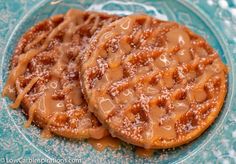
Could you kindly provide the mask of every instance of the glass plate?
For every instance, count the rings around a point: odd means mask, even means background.
[[[235,89],[236,47],[236,14],[235,1],[217,0],[182,0],[178,1],[172,0],[146,1],[142,0],[130,1],[128,2],[111,0],[113,1],[99,0],[95,1],[89,0],[58,0],[54,1],[50,0],[37,1],[15,0],[8,1],[0,0],[0,57],[1,61],[0,66],[0,91],[5,83],[8,71],[8,67],[11,55],[17,42],[20,37],[26,30],[37,22],[56,14],[65,12],[70,8],[76,8],[84,10],[93,10],[124,15],[136,12],[144,12],[161,19],[174,20],[187,26],[208,40],[211,45],[219,52],[221,58],[228,66],[230,70],[228,80],[228,92],[224,106],[219,116],[213,125],[203,134],[197,139],[191,143],[175,149],[165,150],[157,150],[153,157],[147,159],[138,157],[134,152],[132,146],[125,144],[118,150],[113,150],[107,149],[102,152],[98,152],[92,148],[89,144],[83,141],[70,140],[57,137],[47,140],[40,138],[40,130],[35,126],[25,129],[23,125],[26,119],[19,110],[11,110],[8,106],[10,102],[7,98],[1,99],[0,122],[0,163],[11,162],[21,162],[25,163],[32,162],[47,163],[51,162],[58,163],[71,162],[78,163],[82,162],[87,163],[138,163],[142,162],[175,163],[202,163],[207,161],[211,163],[221,162],[236,163],[236,93]]]

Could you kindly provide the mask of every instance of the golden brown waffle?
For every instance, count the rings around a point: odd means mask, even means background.
[[[201,37],[197,35],[185,27],[174,22],[162,21],[158,20],[146,15],[130,15],[116,21],[101,29],[92,39],[84,55],[82,55],[81,72],[81,80],[87,102],[91,110],[99,120],[103,124],[107,127],[112,135],[135,145],[147,148],[169,148],[178,146],[189,142],[199,136],[204,130],[210,126],[217,116],[223,104],[226,93],[227,69],[219,57],[216,51]]]
[[[22,36],[14,52],[12,63],[12,68],[8,80],[4,89],[3,94],[15,99],[15,103],[10,106],[15,109],[21,104],[25,113],[29,117],[26,126],[30,125],[32,121],[40,127],[44,129],[45,136],[51,132],[64,137],[81,139],[90,137],[95,138],[101,138],[108,133],[88,110],[86,102],[84,101],[79,82],[79,70],[75,60],[77,56],[84,48],[87,44],[90,37],[104,25],[107,25],[119,17],[100,13],[92,12],[84,12],[72,9],[68,11],[65,15],[58,15],[41,22],[34,26]]]

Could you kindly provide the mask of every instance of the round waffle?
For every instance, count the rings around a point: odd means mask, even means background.
[[[197,137],[212,124],[222,107],[226,93],[227,71],[226,67],[222,62],[217,53],[203,38],[197,35],[185,27],[174,22],[164,21],[158,20],[146,15],[130,15],[116,21],[101,29],[92,39],[81,60],[81,77],[82,87],[84,91],[85,97],[91,110],[99,120],[103,124],[107,127],[112,135],[135,145],[147,148],[172,148],[189,142]]]
[[[108,24],[119,17],[100,13],[90,12],[84,12],[72,9],[68,11],[65,15],[57,15],[41,22],[34,26],[22,36],[15,50],[12,61],[12,69],[5,87],[2,94],[8,96],[15,100],[15,103],[11,104],[11,108],[16,108],[21,104],[25,113],[28,117],[27,127],[33,122],[40,127],[44,129],[43,134],[47,135],[51,132],[64,137],[81,139],[86,138],[101,138],[108,133],[88,110],[86,102],[84,101],[79,82],[79,71],[75,60],[77,56],[84,48],[87,44],[90,37],[104,25]]]

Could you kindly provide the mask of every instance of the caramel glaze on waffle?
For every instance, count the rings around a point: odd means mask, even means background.
[[[101,138],[108,133],[88,110],[86,102],[84,101],[79,82],[79,71],[75,61],[76,57],[84,48],[87,44],[90,37],[104,25],[108,24],[119,17],[105,14],[93,12],[83,12],[75,9],[71,9],[64,15],[57,15],[39,23],[33,27],[22,36],[15,50],[12,61],[10,74],[2,94],[8,96],[16,102],[10,105],[13,108],[17,108],[21,103],[24,111],[29,117],[26,126],[28,127],[32,121],[40,127],[44,129],[43,134],[47,136],[51,132],[65,137],[81,139],[86,138]]]
[[[116,21],[101,29],[97,34],[93,36],[89,45],[85,52],[81,57],[81,77],[82,87],[84,91],[85,97],[91,110],[99,120],[103,124],[108,128],[111,134],[129,143],[146,148],[169,148],[178,146],[189,142],[199,136],[204,130],[210,126],[217,116],[223,104],[227,89],[226,85],[227,81],[227,67],[223,64],[216,51],[201,37],[197,35],[185,27],[174,22],[164,21],[158,20],[146,15],[130,15]]]

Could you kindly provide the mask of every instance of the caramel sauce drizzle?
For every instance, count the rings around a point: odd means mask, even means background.
[[[137,146],[135,151],[136,155],[140,156],[138,157],[147,158],[151,158],[154,154],[154,150],[152,149],[146,149],[138,147]]]
[[[120,149],[122,140],[121,142],[119,139],[110,136],[110,135],[105,137],[104,137],[100,139],[91,139],[93,138],[88,139],[88,143],[96,150],[100,152],[104,151],[107,148],[111,148],[109,149],[115,150]],[[136,155],[137,155],[142,158],[151,158],[154,154],[154,150],[152,149],[146,149],[138,147],[135,147],[135,151]]]
[[[32,123],[34,116],[36,109],[37,111],[39,101],[38,99],[35,103],[34,101],[34,105],[33,103],[29,110],[28,116],[28,120],[25,122],[24,126],[25,128],[29,128]]]
[[[29,83],[24,89],[17,97],[14,103],[9,106],[14,109],[19,107],[20,104],[25,95],[26,94],[30,91],[33,86],[38,80],[40,78],[36,77],[32,79],[31,80]]]
[[[106,137],[101,138],[103,139],[88,139],[88,143],[93,146],[93,148],[97,150],[98,151],[103,151],[104,149],[110,147],[108,148],[114,149],[112,150],[119,149],[120,147],[120,140],[112,137],[110,136],[106,136]]]
[[[39,53],[39,50],[35,50],[34,49],[30,50],[24,54],[22,54],[19,58],[18,65],[14,68],[13,69],[10,73],[7,81],[3,89],[2,95],[5,96],[7,96],[11,94],[9,93],[12,87],[13,88],[14,88],[15,82],[18,77],[24,73],[26,69],[28,64],[33,57],[38,53]]]

